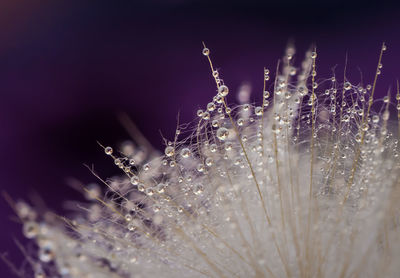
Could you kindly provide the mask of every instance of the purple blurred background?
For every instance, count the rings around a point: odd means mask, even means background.
[[[175,129],[177,112],[180,111],[181,121],[188,122],[194,118],[197,108],[205,106],[216,92],[206,59],[201,53],[203,39],[211,50],[212,57],[226,84],[235,92],[243,81],[251,82],[254,92],[252,100],[260,99],[264,66],[274,71],[277,61],[282,55],[287,42],[292,38],[297,48],[296,60],[299,64],[310,45],[315,42],[318,50],[317,69],[319,77],[329,77],[333,66],[337,65],[337,74],[342,77],[345,56],[348,52],[349,81],[360,82],[360,67],[365,84],[372,82],[381,43],[385,41],[388,47],[383,60],[383,73],[378,82],[377,95],[382,97],[400,76],[399,60],[400,56],[400,4],[386,1],[265,1],[261,3],[254,1],[187,1],[179,0],[138,2],[134,1],[29,1],[3,0],[0,5],[0,144],[1,152],[0,187],[14,198],[28,199],[32,192],[39,193],[50,207],[60,210],[64,198],[78,198],[78,194],[66,185],[66,177],[76,177],[85,182],[96,181],[82,163],[93,164],[103,178],[120,172],[98,146],[95,140],[113,146],[129,137],[118,121],[116,114],[126,111],[153,145],[162,148],[160,130],[166,138],[172,138]],[[8,220],[13,212],[2,198],[0,204],[2,224],[0,243],[0,252],[8,251],[11,259],[18,264],[22,257],[11,238],[22,238],[20,225]],[[0,262],[1,277],[10,277],[7,267]]]

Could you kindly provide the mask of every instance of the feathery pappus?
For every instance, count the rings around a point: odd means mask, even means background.
[[[100,185],[92,184],[82,188],[87,201],[71,218],[57,216],[50,212],[40,215],[27,202],[17,201],[14,207],[23,225],[23,234],[35,243],[35,252],[24,252],[30,270],[14,270],[20,277],[97,277],[144,277],[338,277],[398,277],[400,270],[400,168],[399,148],[400,120],[400,95],[398,86],[394,103],[389,96],[375,100],[376,84],[382,68],[382,58],[387,46],[382,44],[374,79],[370,85],[352,84],[344,77],[343,83],[335,74],[317,83],[317,49],[307,52],[300,66],[293,62],[294,46],[288,47],[273,77],[268,69],[264,69],[264,87],[259,105],[249,103],[248,88],[244,85],[239,92],[239,105],[228,105],[229,84],[225,84],[219,72],[213,66],[210,50],[204,45],[202,52],[209,64],[216,87],[216,96],[202,109],[197,111],[198,118],[194,124],[178,125],[173,140],[165,140],[166,146],[163,154],[142,151],[133,143],[123,146],[117,151],[110,147],[103,147],[105,153],[122,172],[120,176],[104,180],[96,174]],[[393,121],[390,110],[397,111]],[[381,105],[377,113],[372,105]]]

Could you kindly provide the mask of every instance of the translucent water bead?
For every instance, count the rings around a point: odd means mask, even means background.
[[[227,129],[223,127],[222,127],[218,129],[216,134],[218,139],[222,141],[226,140],[228,138],[229,134],[229,133],[228,129]]]

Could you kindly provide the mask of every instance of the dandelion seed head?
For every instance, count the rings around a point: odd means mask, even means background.
[[[352,84],[345,78],[342,83],[334,76],[324,80],[317,80],[317,50],[307,52],[304,60],[298,68],[294,63],[295,48],[289,45],[273,79],[269,70],[264,68],[264,87],[260,97],[262,101],[260,105],[248,103],[251,88],[244,86],[239,89],[239,105],[228,105],[229,88],[221,80],[221,74],[213,68],[209,49],[204,46],[202,53],[209,62],[212,76],[217,84],[216,96],[204,108],[197,111],[197,121],[192,125],[179,125],[174,139],[168,140],[162,156],[145,155],[142,149],[130,146],[129,151],[113,152],[112,147],[105,147],[104,152],[121,171],[121,176],[101,181],[105,188],[92,184],[85,187],[87,201],[72,219],[39,215],[28,204],[21,202],[16,203],[16,211],[23,224],[23,234],[37,244],[37,252],[30,260],[35,277],[134,277],[364,277],[397,277],[400,254],[400,213],[399,155],[398,137],[390,120],[390,97],[383,98],[381,112],[372,111],[377,78],[382,68],[382,53],[387,49],[383,43],[373,85]]]

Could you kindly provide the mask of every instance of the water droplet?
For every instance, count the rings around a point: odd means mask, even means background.
[[[215,128],[219,126],[218,120],[213,120],[212,122],[212,126]]]
[[[113,149],[111,147],[107,147],[104,149],[106,154],[108,155],[112,155],[113,151]]]
[[[216,134],[218,139],[222,141],[226,140],[228,137],[229,133],[228,129],[225,128],[225,127],[221,127],[217,130]]]
[[[132,223],[129,223],[127,226],[128,230],[132,232],[136,230],[136,226]]]
[[[197,195],[199,195],[203,193],[204,189],[203,185],[202,184],[199,184],[195,185],[195,186],[193,190],[193,193]]]
[[[363,131],[368,131],[369,129],[369,127],[368,123],[363,123],[361,128],[362,128]]]
[[[39,250],[39,258],[41,261],[46,263],[52,261],[54,258],[54,250],[53,252],[54,247],[52,243],[49,241],[44,241],[46,242],[40,244],[42,245],[41,248]]]
[[[229,91],[228,87],[226,85],[222,85],[218,88],[218,92],[220,96],[224,97],[228,95]]]
[[[139,177],[135,175],[133,175],[130,179],[131,184],[136,185],[139,183]]]
[[[130,214],[126,214],[125,216],[125,220],[128,222],[132,221],[132,216]]]
[[[162,193],[164,193],[166,185],[165,187],[165,184],[161,183],[159,183],[156,187],[157,192],[161,194]]]
[[[207,157],[205,161],[205,163],[208,167],[212,166],[214,162],[212,158],[211,157]]]
[[[259,106],[258,105],[255,109],[255,113],[257,116],[261,116],[263,113],[263,108]]]
[[[207,104],[207,110],[211,112],[215,110],[216,106],[215,103],[211,102]]]
[[[202,53],[204,56],[208,56],[210,54],[210,50],[209,49],[205,47],[204,49],[203,47]]]
[[[137,185],[137,187],[138,191],[143,192],[144,192],[145,188],[144,184],[140,183]]]
[[[30,239],[35,237],[37,236],[39,232],[39,228],[37,223],[32,221],[31,221],[24,223],[23,228],[23,233],[25,237]]]
[[[385,103],[388,103],[389,101],[389,97],[387,96],[386,95],[383,99],[384,104]]]
[[[201,163],[197,165],[197,171],[200,172],[204,172],[205,168],[203,164]]]
[[[145,191],[146,195],[150,196],[154,195],[154,189],[152,188],[147,188]]]
[[[153,211],[157,213],[158,212],[160,211],[161,207],[160,205],[154,205],[153,207]]]
[[[217,151],[217,145],[215,144],[211,144],[210,147],[210,151],[214,153],[215,152]]]
[[[170,157],[174,155],[175,151],[174,152],[174,147],[170,146],[169,146],[165,148],[165,155],[168,157]]]
[[[205,120],[209,120],[210,118],[210,113],[206,111],[206,112],[203,113],[202,118]]]
[[[225,146],[225,150],[228,151],[232,150],[232,143],[226,143]]]
[[[314,59],[317,57],[317,53],[314,51],[312,52],[311,53],[311,58]]]
[[[190,149],[186,148],[184,148],[180,151],[180,155],[184,158],[188,158],[189,157],[191,152]]]

